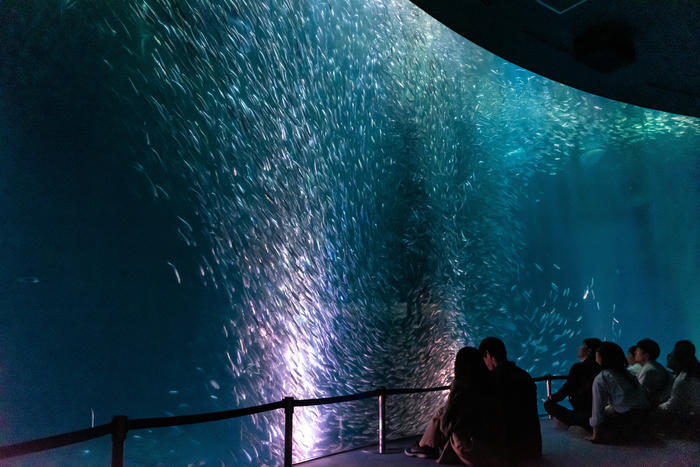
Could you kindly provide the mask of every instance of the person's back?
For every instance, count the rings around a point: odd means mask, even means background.
[[[575,383],[570,394],[569,399],[572,406],[575,410],[590,414],[592,405],[592,383],[594,379],[600,371],[599,365],[595,362],[594,358],[590,358],[582,362],[576,363],[572,368],[571,373],[576,376]]]
[[[668,355],[668,367],[679,373],[673,384],[670,397],[658,406],[658,410],[656,414],[657,421],[662,431],[667,431],[671,434],[689,435],[694,438],[700,437],[700,364],[695,356],[695,347],[689,340],[683,340],[676,343],[673,352]]]
[[[527,372],[519,368],[512,362],[508,361],[504,344],[499,338],[489,337],[482,341],[479,348],[485,363],[491,372],[492,380],[497,402],[497,411],[494,415],[500,422],[502,428],[499,441],[502,458],[508,462],[518,462],[541,458],[542,444],[537,404],[537,395],[535,383]]]
[[[541,435],[537,404],[537,392],[535,383],[527,372],[518,367],[512,362],[508,361],[499,365],[492,373],[495,388],[501,403],[501,415],[505,431],[505,457],[509,460],[527,460],[541,458]]]
[[[624,353],[617,344],[610,342],[604,342],[598,349],[596,356],[597,361],[601,367],[601,371],[594,380],[592,389],[593,395],[593,404],[590,424],[593,429],[593,434],[591,441],[598,443],[625,442],[637,440],[641,440],[647,436],[648,415],[649,405],[645,392],[635,377],[626,370],[627,364]]]
[[[601,414],[608,406],[613,409],[616,413],[624,413],[632,409],[644,409],[650,407],[643,389],[639,383],[635,381],[631,375],[626,375],[624,370],[604,369],[596,376],[593,386],[593,404],[594,404],[592,416],[595,424],[602,419]]]
[[[679,415],[700,415],[700,376],[683,371],[676,378],[672,387],[671,396],[664,402],[659,405],[659,409],[674,412]]]
[[[642,366],[637,376],[638,380],[646,392],[653,406],[667,399],[670,393],[673,382],[673,378],[667,370],[659,363],[655,361],[651,361]]]

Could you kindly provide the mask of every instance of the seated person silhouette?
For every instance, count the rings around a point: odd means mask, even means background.
[[[495,402],[490,384],[489,373],[478,350],[473,347],[464,347],[458,352],[455,360],[454,377],[446,405],[440,408],[428,424],[418,445],[405,450],[405,454],[412,457],[435,458],[441,463],[462,462],[466,464],[495,465],[494,454],[495,450],[494,441],[497,437],[499,428],[493,416]]]
[[[660,354],[659,344],[649,338],[638,341],[635,353],[636,362],[640,364],[641,368],[637,376],[640,383],[645,390],[648,398],[653,407],[664,401],[669,397],[673,379],[667,370],[659,363],[656,360]]]
[[[493,386],[497,404],[497,409],[495,413],[500,419],[501,432],[499,441],[501,458],[506,463],[518,463],[540,459],[542,451],[542,443],[538,410],[538,405],[536,385],[528,373],[507,360],[506,347],[500,339],[493,337],[488,337],[481,342],[479,348],[485,363],[491,373]]]
[[[591,416],[592,398],[592,385],[594,379],[600,371],[600,367],[595,359],[596,350],[602,343],[598,338],[589,338],[584,340],[578,351],[577,357],[580,361],[572,366],[566,381],[560,390],[548,397],[544,404],[545,411],[554,418],[567,426],[580,426],[590,430],[589,420]],[[573,410],[564,407],[558,403],[568,397]]]
[[[681,340],[675,344],[673,351],[668,356],[668,367],[677,373],[668,399],[659,405],[656,414],[657,422],[662,430],[668,434],[697,438],[700,434],[700,363],[695,355],[695,346],[689,340]]]
[[[595,377],[592,388],[592,415],[590,419],[593,435],[589,440],[595,443],[605,444],[609,443],[628,442],[638,439],[648,424],[649,403],[644,390],[636,378],[626,369],[627,363],[624,352],[617,344],[610,342],[603,342],[596,352],[596,361],[601,367],[600,373]]]

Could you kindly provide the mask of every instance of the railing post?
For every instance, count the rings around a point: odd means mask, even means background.
[[[293,425],[294,403],[294,397],[286,397],[283,399],[285,412],[285,436],[284,459],[284,467],[292,467],[293,441]]]
[[[378,436],[379,437],[378,450],[379,454],[384,454],[385,450],[385,428],[386,406],[386,387],[380,387],[378,391],[379,391],[378,399],[379,407],[379,413]]]
[[[553,377],[549,374],[547,374],[546,376],[545,374],[546,381],[545,379],[546,387],[547,398],[548,400],[552,393],[551,390],[551,385],[552,381],[551,377]],[[548,415],[548,418],[550,419],[553,417],[550,415]]]
[[[128,416],[114,416],[112,422],[112,460],[111,467],[122,467],[124,459],[124,444],[128,428]]]

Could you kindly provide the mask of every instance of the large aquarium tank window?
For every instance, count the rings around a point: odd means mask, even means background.
[[[350,394],[385,387],[430,387],[449,384],[456,350],[492,334],[505,340],[511,359],[535,376],[567,373],[582,339],[595,336],[627,347],[648,336],[660,342],[664,356],[680,338],[699,343],[700,127],[699,119],[640,108],[578,91],[510,64],[452,32],[406,0],[124,0],[2,0],[0,10],[0,445],[107,424],[113,416],[160,417],[242,408],[293,397],[300,399]],[[284,415],[280,410],[201,425],[129,431],[125,446],[126,465],[278,465],[283,453]],[[376,399],[295,409],[294,462],[376,441]],[[111,447],[109,437],[8,460],[8,465],[107,465]],[[387,424],[390,438],[419,433],[442,393],[389,397]]]

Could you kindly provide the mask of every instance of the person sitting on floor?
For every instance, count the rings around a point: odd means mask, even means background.
[[[659,344],[649,338],[638,341],[635,353],[636,362],[641,365],[641,370],[637,376],[638,380],[646,392],[648,399],[653,407],[664,401],[669,397],[671,388],[673,381],[672,377],[666,369],[659,363],[656,360],[660,354]]]
[[[635,357],[637,347],[638,346],[634,345],[629,347],[628,351],[627,358],[628,363],[627,370],[631,373],[637,378],[641,369],[641,365],[636,362],[636,355]]]
[[[696,437],[700,435],[700,364],[695,355],[695,346],[689,340],[681,340],[675,344],[673,351],[668,356],[668,367],[677,373],[669,398],[659,405],[656,413],[657,421],[663,431],[673,434]]]
[[[610,342],[603,342],[596,352],[596,361],[601,367],[600,373],[595,377],[592,388],[592,415],[590,419],[590,424],[593,430],[593,436],[589,439],[595,443],[604,443],[627,442],[637,439],[648,422],[649,403],[644,390],[636,378],[626,370],[627,363],[624,352],[617,344]]]
[[[405,454],[412,457],[435,458],[441,463],[463,462],[468,465],[474,464],[483,465],[496,464],[494,440],[498,438],[499,427],[494,416],[495,402],[490,384],[490,376],[478,350],[473,347],[464,347],[458,352],[455,360],[454,377],[446,405],[439,409],[428,425],[418,445],[405,450]]]
[[[544,404],[545,411],[550,415],[567,426],[580,426],[590,430],[589,420],[592,412],[592,384],[594,379],[600,371],[600,367],[596,361],[595,356],[597,348],[602,344],[598,338],[589,338],[584,340],[578,351],[577,357],[580,361],[572,366],[566,381],[560,390],[548,397]],[[568,396],[573,411],[557,403]]]
[[[502,425],[501,446],[500,450],[504,461],[508,463],[515,463],[540,459],[542,451],[542,443],[538,410],[538,405],[536,385],[528,373],[508,360],[504,343],[500,339],[493,337],[488,337],[481,342],[479,348],[485,363],[491,373]]]

